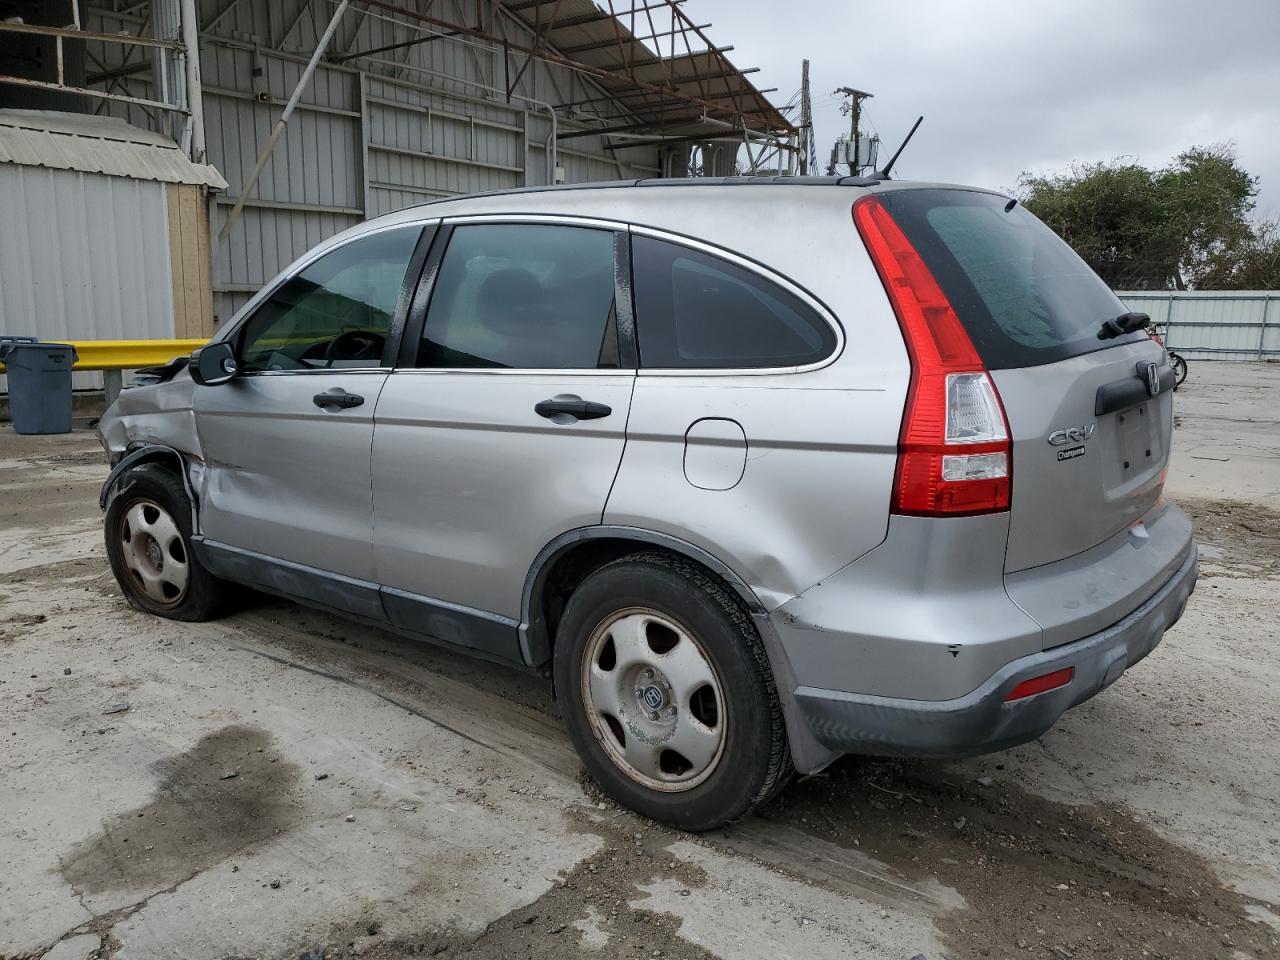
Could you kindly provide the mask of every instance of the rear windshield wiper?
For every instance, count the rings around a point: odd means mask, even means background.
[[[1098,339],[1103,340],[1112,339],[1145,327],[1151,322],[1148,314],[1137,312],[1127,312],[1115,318],[1104,321],[1097,335]]]

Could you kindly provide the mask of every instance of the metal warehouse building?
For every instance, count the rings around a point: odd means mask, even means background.
[[[726,56],[675,0],[596,4],[588,0],[156,0],[0,0],[0,115],[11,136],[45,141],[45,153],[0,153],[0,200],[5,234],[21,233],[31,258],[67,267],[61,282],[81,293],[59,300],[14,290],[26,281],[11,244],[5,250],[3,333],[82,339],[104,336],[85,298],[135,302],[139,309],[108,330],[121,338],[189,335],[184,292],[179,289],[168,327],[154,321],[156,289],[174,289],[174,270],[193,249],[209,266],[181,276],[205,285],[213,325],[230,317],[263,283],[316,242],[365,218],[451,194],[540,184],[772,170],[801,173],[795,128]],[[145,153],[111,171],[92,171],[94,135],[139,150],[180,152],[189,167],[180,178],[146,175]],[[146,249],[147,272],[89,277],[77,267],[76,229],[84,244]],[[103,179],[115,200],[96,207],[31,175],[39,167]],[[171,186],[156,208],[123,199],[124,182],[151,198],[163,183],[197,189],[205,219],[174,218],[184,207]],[[74,138],[81,160],[69,167],[49,158]],[[57,231],[30,229],[44,215],[68,218]]]
[[[40,318],[40,334],[44,339],[209,337],[214,330],[209,290],[209,227],[206,212],[209,193],[227,186],[213,166],[195,164],[169,139],[110,117],[40,111],[0,110],[0,208],[5,214],[0,249],[0,332],[21,329],[29,318]]]

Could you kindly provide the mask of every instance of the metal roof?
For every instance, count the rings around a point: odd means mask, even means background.
[[[594,79],[641,121],[666,130],[683,127],[707,128],[707,118],[748,125],[762,132],[791,133],[794,127],[724,54],[728,47],[716,47],[677,4],[637,0],[616,3],[610,0],[606,9],[590,0],[514,0],[503,5],[547,45],[563,56],[599,71]]]
[[[227,188],[227,182],[213,166],[194,164],[173,141],[162,135],[139,128],[113,117],[35,110],[0,110],[0,162],[102,174],[140,180],[206,185],[219,190]]]
[[[592,80],[605,95],[554,105],[572,120],[599,122],[589,128],[562,130],[558,137],[567,138],[602,133],[628,133],[689,140],[735,139],[746,133],[776,141],[787,139],[797,128],[745,77],[756,69],[738,69],[725,55],[732,47],[719,47],[683,11],[680,0],[505,0],[493,7],[532,34],[531,43],[513,42],[507,37],[426,5],[421,11],[402,0],[359,0],[363,5],[393,11],[448,32],[447,36],[464,36],[501,44],[517,82],[532,58],[567,67]],[[624,118],[616,115],[617,105],[626,111]]]

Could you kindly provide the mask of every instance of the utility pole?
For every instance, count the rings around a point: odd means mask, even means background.
[[[861,104],[863,100],[871,98],[873,94],[846,86],[838,88],[835,92],[848,98],[841,110],[849,113],[851,120],[850,137],[852,154],[849,161],[850,175],[857,175],[863,159],[859,156],[860,146],[860,126]]]
[[[806,58],[802,63],[801,114],[799,127],[800,143],[800,175],[808,175],[815,164],[812,112],[809,79],[809,62]]]

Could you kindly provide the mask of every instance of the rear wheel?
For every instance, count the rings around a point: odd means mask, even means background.
[[[1187,376],[1187,364],[1185,359],[1175,353],[1170,353],[1171,361],[1175,376],[1175,390],[1184,382]]]
[[[104,529],[108,558],[114,575],[130,603],[149,612],[175,620],[196,621],[211,619],[222,613],[230,596],[230,586],[208,573],[191,550],[191,505],[180,477],[159,464],[144,464],[127,472],[120,480],[120,490],[107,506]]]
[[[557,633],[555,674],[570,734],[591,775],[612,798],[644,814],[687,830],[708,830],[741,817],[772,796],[791,772],[781,709],[761,642],[749,617],[725,585],[698,566],[668,554],[653,553],[624,558],[604,566],[589,577],[570,598]]]

